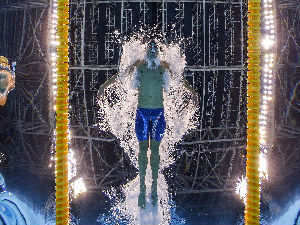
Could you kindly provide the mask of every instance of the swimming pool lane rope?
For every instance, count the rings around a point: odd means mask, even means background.
[[[247,187],[247,191],[245,211],[245,225],[259,225],[260,203],[260,197],[259,164],[260,144],[259,125],[260,103],[260,34],[261,36],[260,27],[260,18],[261,0],[248,0],[248,58],[247,99],[247,163],[246,167]]]
[[[68,41],[69,31],[69,0],[57,0],[57,75],[57,85],[56,118],[56,147],[55,145],[56,153],[56,164],[55,168],[56,180],[56,225],[65,225],[69,224],[69,193],[68,170],[68,157],[67,159],[69,145],[68,130],[68,118],[69,90],[68,86],[69,77],[68,73],[69,65],[69,59],[68,55],[69,51]]]

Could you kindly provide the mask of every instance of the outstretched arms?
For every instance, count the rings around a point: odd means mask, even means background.
[[[138,60],[128,68],[129,73],[131,73],[135,67],[137,67],[144,61],[140,60]]]
[[[106,88],[111,85],[115,83],[116,81],[117,83],[117,75],[119,74],[116,74],[114,75],[103,84],[101,85],[98,91],[98,98],[100,98],[104,93],[105,88]]]
[[[197,93],[195,91],[190,85],[186,79],[187,78],[183,78],[183,80],[185,88],[189,90],[193,97],[192,98],[194,105],[197,106],[199,105]]]
[[[199,104],[198,100],[198,96],[194,89],[190,86],[189,82],[183,77],[183,80],[184,86],[192,95],[192,99],[195,106],[198,106]],[[170,68],[170,64],[164,61],[162,61],[161,64],[164,69],[169,71],[172,75],[172,72]]]
[[[161,61],[160,63],[165,70],[169,70],[171,73],[170,64],[165,61]]]
[[[113,75],[109,80],[107,80],[104,84],[103,83],[100,87],[98,91],[98,98],[99,98],[103,95],[106,88],[111,85],[117,82],[118,76],[118,74]],[[129,67],[127,68],[127,72],[130,73],[132,72],[134,68],[141,64],[142,62],[141,60],[137,60],[136,62]]]

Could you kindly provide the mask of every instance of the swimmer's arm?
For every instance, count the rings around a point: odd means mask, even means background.
[[[109,86],[115,83],[116,81],[117,83],[118,74],[116,74],[114,75],[103,84],[101,85],[98,91],[98,95],[99,99],[104,93],[104,90]]]
[[[192,95],[192,99],[195,106],[198,106],[199,104],[198,100],[198,96],[194,89],[193,89],[189,83],[184,76],[183,79],[184,86]]]
[[[193,101],[196,106],[198,105],[198,96],[194,89],[190,86],[189,82],[183,77],[183,79],[184,87],[191,93],[193,97],[192,96]],[[172,72],[170,68],[170,64],[164,61],[162,61],[161,64],[164,69],[170,71],[171,75],[172,73]]]
[[[109,80],[108,80],[103,84],[100,86],[98,93],[98,97],[100,97],[104,94],[104,90],[109,86],[117,82],[118,76],[118,74],[113,75]],[[138,60],[128,68],[127,70],[130,74],[134,69],[134,68],[139,66],[143,61],[139,60]]]
[[[171,73],[170,64],[165,61],[161,61],[160,63],[165,70],[169,70]]]
[[[143,61],[142,60],[138,60],[128,68],[129,73],[130,73],[135,69],[133,68],[137,67],[143,63]]]

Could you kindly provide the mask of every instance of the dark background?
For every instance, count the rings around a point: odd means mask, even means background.
[[[168,179],[169,190],[178,207],[178,212],[189,224],[218,224],[232,224],[240,220],[243,214],[243,205],[232,189],[240,176],[245,173],[246,83],[245,77],[246,55],[241,58],[241,46],[246,44],[246,18],[241,18],[241,8],[245,16],[246,7],[235,6],[236,0],[221,3],[207,2],[205,12],[205,24],[203,15],[204,11],[202,2],[197,3],[184,3],[184,16],[182,20],[177,16],[180,3],[167,3],[167,9],[165,33],[167,42],[184,37],[182,47],[187,57],[187,68],[185,76],[198,93],[205,113],[200,119],[203,128],[221,128],[229,133],[221,138],[240,137],[240,141],[214,143],[209,141],[218,139],[218,130],[206,133],[201,129],[184,138],[188,141],[203,141],[204,134],[208,134],[208,144],[178,145],[178,161],[164,172],[176,175]],[[49,56],[49,1],[28,1],[14,0],[0,2],[0,54],[17,61],[16,88],[9,95],[7,104],[0,109],[0,132],[1,170],[6,180],[8,189],[38,209],[42,209],[55,191],[53,167],[49,168],[53,142],[54,114],[52,110],[51,79]],[[93,126],[97,121],[97,106],[95,96],[100,85],[109,77],[116,72],[121,50],[121,40],[143,26],[152,35],[161,34],[162,19],[161,14],[162,2],[149,2],[144,25],[140,3],[125,3],[124,8],[132,10],[132,20],[127,27],[124,21],[123,34],[115,36],[111,35],[116,29],[120,31],[120,20],[121,3],[106,4],[100,1],[90,2],[85,7],[77,1],[72,1],[70,19],[70,102],[72,106],[70,113],[72,135],[77,136],[88,136],[105,139],[111,138],[112,134],[102,133]],[[263,214],[266,219],[274,215],[269,202],[275,201],[283,209],[299,187],[299,131],[300,124],[299,117],[300,94],[299,3],[277,1],[276,12],[278,37],[277,42],[276,81],[274,119],[274,143],[268,153],[269,171],[269,180],[263,182],[261,208]],[[70,203],[72,214],[81,218],[80,224],[93,224],[100,213],[107,212],[110,204],[102,191],[122,184],[136,176],[137,172],[130,164],[128,157],[124,154],[117,141],[112,142],[93,140],[94,147],[89,149],[89,142],[83,138],[73,138],[71,145],[79,159],[79,174],[85,177],[89,191]],[[208,162],[216,166],[225,151],[232,148],[236,149],[230,152],[216,169],[219,176],[228,176],[220,183],[212,179],[210,184],[206,183],[204,188],[196,185],[194,190],[196,194],[182,192],[192,190],[190,178],[195,176],[198,159],[200,163],[197,184],[201,184],[201,178],[211,171]],[[227,69],[216,72],[208,71],[193,71],[193,68],[216,67],[228,67],[242,65],[244,69],[230,73]],[[112,41],[113,53],[105,53],[107,38]],[[109,26],[108,8],[115,17],[113,28]],[[98,70],[87,67],[103,65],[113,68],[110,70]],[[227,111],[223,105],[230,104],[231,109],[236,109],[242,99],[241,110]],[[84,40],[81,32],[84,12],[86,17]],[[199,13],[199,27],[195,28],[193,16]],[[207,161],[198,157],[211,150],[217,151],[206,155]],[[210,92],[208,84],[214,84],[217,92]],[[208,22],[214,15],[218,21],[213,25]],[[217,189],[216,184],[220,191],[209,193],[202,190]],[[227,128],[238,123],[238,129],[232,130]],[[114,168],[112,174],[103,180],[106,174]],[[82,39],[85,44],[83,54],[81,50]],[[204,85],[208,94],[203,94]],[[88,101],[84,104],[84,93]],[[244,25],[244,35],[240,32]],[[199,36],[194,35],[199,28]],[[203,25],[207,33],[203,34]],[[240,83],[243,91],[239,92]],[[179,31],[182,24],[181,37]],[[210,117],[208,112],[214,112]],[[174,30],[170,27],[175,24]],[[156,27],[154,32],[149,31]],[[215,100],[210,100],[213,95]]]

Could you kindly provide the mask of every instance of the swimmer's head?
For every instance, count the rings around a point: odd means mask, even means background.
[[[151,41],[148,46],[147,53],[147,57],[151,59],[157,58],[158,54],[158,48],[155,42],[153,41]]]

